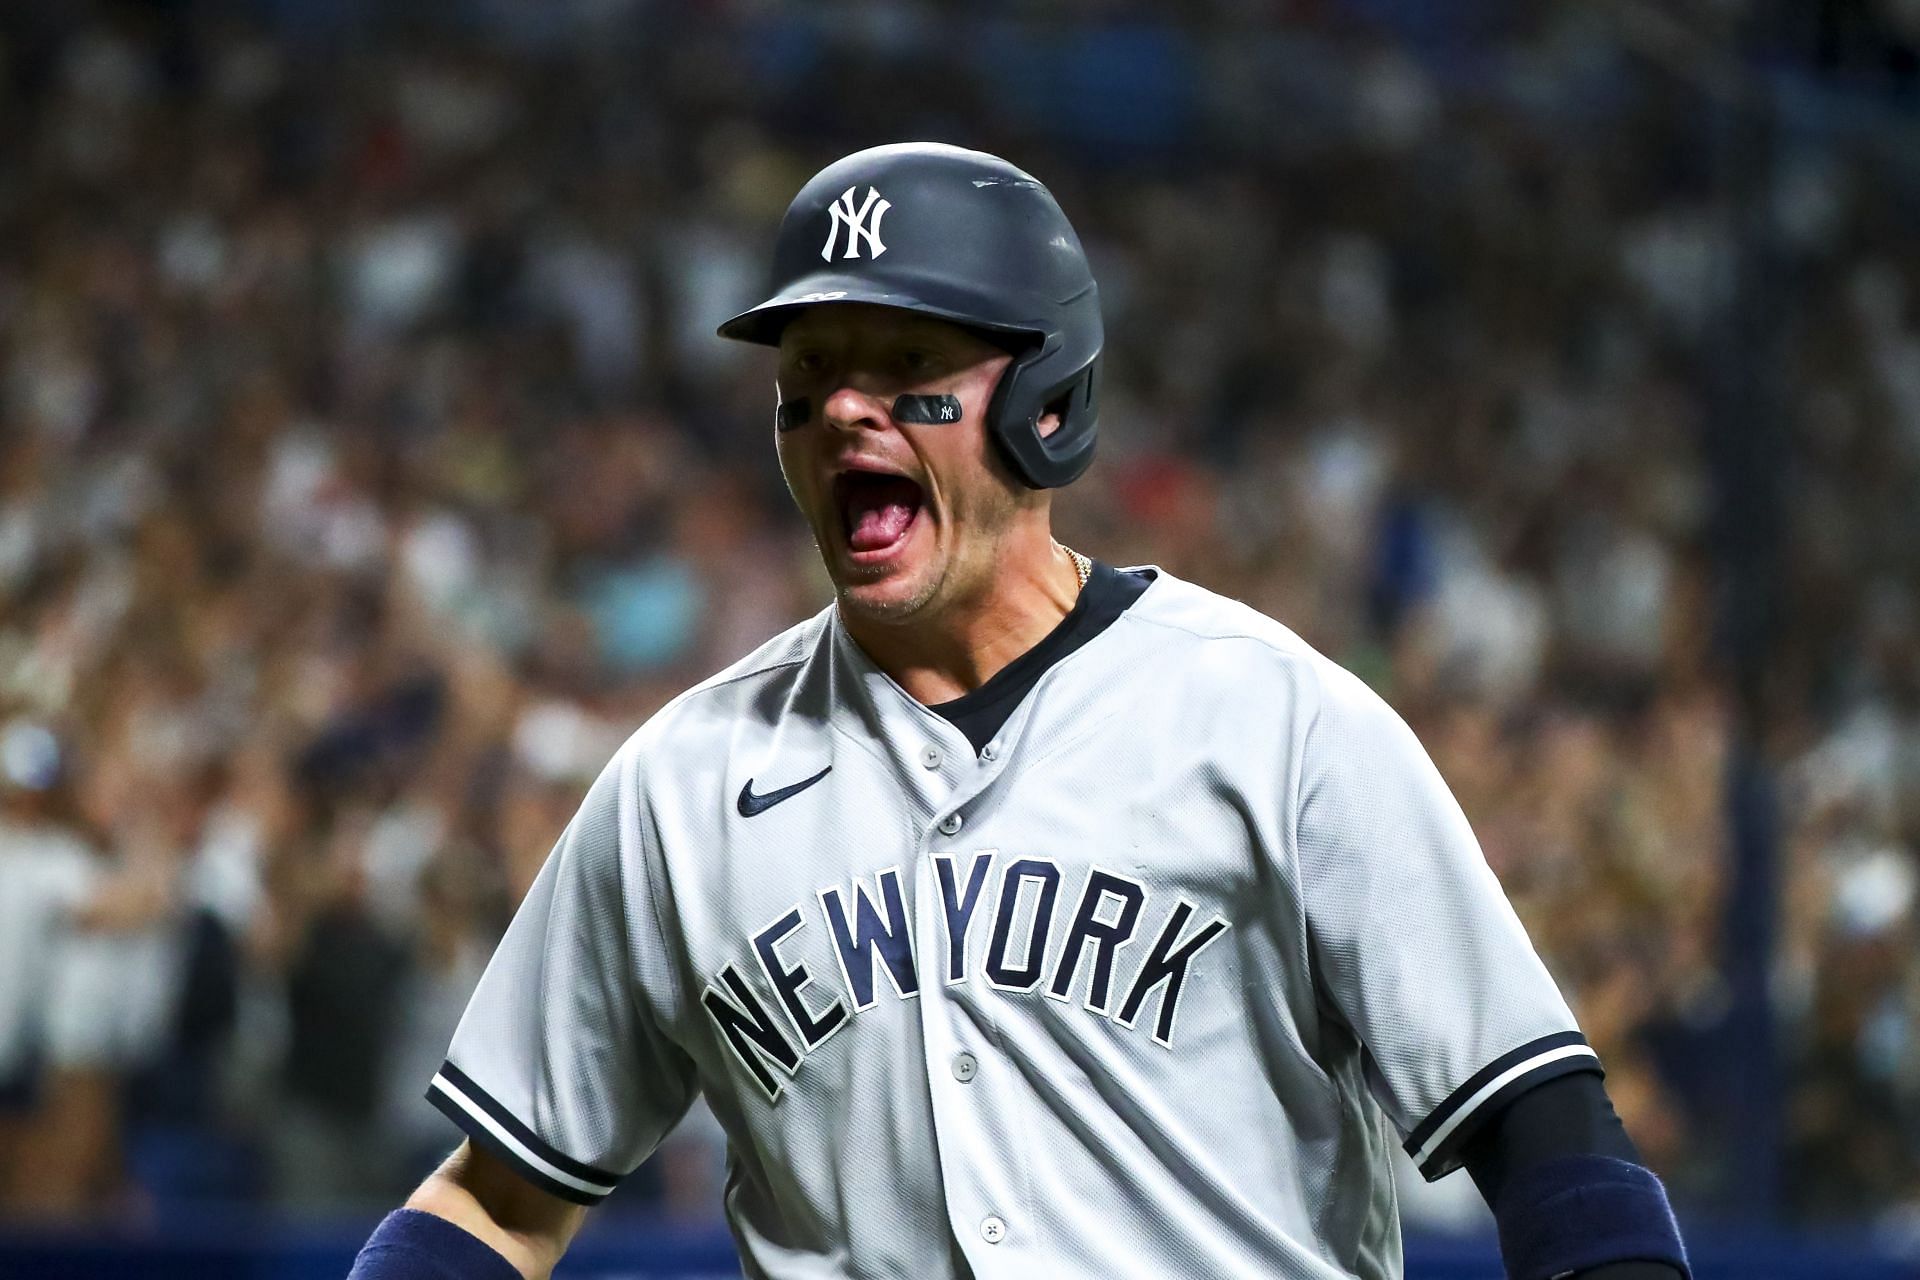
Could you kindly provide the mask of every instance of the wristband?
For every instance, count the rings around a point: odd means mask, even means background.
[[[1663,1186],[1653,1172],[1628,1161],[1596,1156],[1573,1156],[1546,1161],[1516,1172],[1495,1208],[1503,1259],[1512,1280],[1558,1280],[1616,1262],[1638,1261],[1663,1263],[1690,1277],[1685,1250]]]
[[[402,1208],[389,1214],[378,1226],[358,1256],[347,1280],[525,1280],[508,1260],[468,1231],[432,1213]]]

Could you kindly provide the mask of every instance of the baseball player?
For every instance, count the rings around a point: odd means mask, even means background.
[[[1095,285],[1077,235],[1044,185],[1001,159],[945,145],[867,149],[830,165],[801,189],[778,230],[771,297],[721,326],[722,336],[777,347],[778,461],[836,588],[833,605],[665,706],[611,760],[552,853],[482,979],[429,1095],[469,1139],[373,1236],[354,1270],[358,1279],[546,1276],[579,1224],[703,1094],[730,1139],[725,1212],[751,1278],[1397,1277],[1403,1268],[1389,1154],[1397,1139],[1429,1178],[1466,1166],[1494,1207],[1511,1276],[1674,1280],[1687,1262],[1661,1183],[1642,1166],[1605,1097],[1599,1064],[1483,860],[1466,820],[1411,732],[1371,691],[1272,619],[1152,567],[1112,568],[1053,541],[1049,493],[1083,473],[1093,452],[1102,326]]]

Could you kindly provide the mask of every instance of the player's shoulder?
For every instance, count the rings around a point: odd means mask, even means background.
[[[1249,716],[1299,742],[1305,751],[1359,737],[1398,736],[1407,732],[1403,721],[1377,691],[1282,622],[1246,603],[1156,569],[1156,580],[1127,613],[1140,646],[1133,662],[1161,673],[1158,683],[1178,689],[1182,703],[1217,717]]]
[[[1164,649],[1184,663],[1199,662],[1206,669],[1221,669],[1245,680],[1263,669],[1292,683],[1303,683],[1341,697],[1367,691],[1364,683],[1280,621],[1241,601],[1155,568],[1153,585],[1124,617],[1155,635],[1156,647]]]
[[[1412,735],[1402,718],[1375,689],[1278,620],[1245,603],[1162,572],[1128,614],[1139,632],[1157,637],[1147,645],[1151,664],[1166,677],[1158,683],[1178,686],[1184,704],[1202,707],[1215,718],[1250,717],[1298,744],[1303,753],[1340,752],[1362,747],[1401,752],[1411,749]]]

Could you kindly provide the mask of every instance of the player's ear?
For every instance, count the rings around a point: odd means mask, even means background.
[[[1043,438],[1049,436],[1060,427],[1062,420],[1061,414],[1057,412],[1048,412],[1039,418],[1037,424],[1038,433]]]

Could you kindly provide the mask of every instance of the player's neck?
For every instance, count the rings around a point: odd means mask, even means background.
[[[926,616],[900,622],[884,622],[841,613],[848,632],[870,658],[911,696],[927,706],[949,701],[975,690],[1049,634],[1072,611],[1080,590],[1075,563],[1048,535],[1022,544],[1001,557],[985,591]]]

